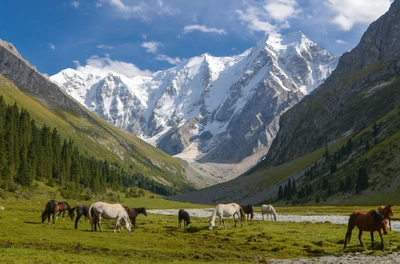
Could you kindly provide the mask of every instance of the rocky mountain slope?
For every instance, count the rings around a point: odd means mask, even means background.
[[[353,50],[342,55],[337,68],[327,80],[327,81],[293,108],[282,116],[280,123],[280,130],[265,160],[265,164],[276,165],[304,155],[334,141],[347,136],[369,125],[400,105],[400,89],[397,85],[393,86],[398,80],[400,72],[400,19],[400,1],[394,1],[387,13],[370,25],[359,43]]]
[[[324,83],[281,116],[280,129],[265,158],[251,170],[236,179],[194,192],[171,197],[175,200],[213,204],[233,201],[256,204],[267,203],[289,204],[293,203],[324,204],[395,204],[400,190],[400,41],[400,0],[396,0],[392,4],[389,11],[369,26],[358,45],[351,51],[342,55],[336,69]],[[290,199],[278,199],[279,188],[287,187],[289,182],[296,181],[297,191]],[[305,191],[302,195],[298,195],[304,187]]]
[[[313,42],[300,32],[295,32],[284,36],[278,35],[269,35],[254,47],[235,57],[214,57],[208,54],[189,59],[176,67],[155,73],[149,77],[140,77],[128,78],[116,73],[83,72],[79,70],[67,69],[51,77],[51,80],[89,109],[112,124],[131,132],[169,154],[186,160],[197,174],[204,174],[205,180],[194,179],[198,184],[209,185],[228,180],[241,174],[255,164],[259,158],[266,154],[279,128],[278,120],[282,114],[300,101],[304,96],[312,91],[326,79],[337,65],[338,57],[323,49]],[[206,179],[206,175],[211,175],[212,180]]]

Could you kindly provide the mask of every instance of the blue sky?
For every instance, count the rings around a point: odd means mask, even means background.
[[[106,68],[129,76],[148,75],[156,71],[170,68],[187,59],[207,52],[214,56],[229,56],[239,54],[252,47],[267,34],[272,33],[285,34],[300,30],[313,41],[337,55],[341,54],[354,48],[369,25],[389,9],[392,0],[219,0],[48,0],[6,0],[1,2],[0,29],[0,39],[10,42],[16,47],[20,54],[41,72],[52,75],[66,68],[91,67]]]

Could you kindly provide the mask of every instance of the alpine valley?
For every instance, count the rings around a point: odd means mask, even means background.
[[[89,71],[84,67],[66,69],[51,77],[42,74],[21,57],[11,43],[0,41],[0,96],[10,105],[17,105],[28,111],[37,124],[54,128],[63,137],[72,139],[85,156],[107,161],[106,165],[115,166],[126,175],[124,185],[100,179],[125,191],[132,187],[147,186],[147,190],[173,200],[207,204],[230,202],[259,205],[263,203],[322,205],[332,204],[355,205],[397,204],[400,187],[400,0],[395,0],[388,11],[369,26],[356,47],[339,58],[311,41],[301,31],[285,35],[268,35],[253,47],[234,57],[217,57],[207,54],[188,59],[176,67],[156,72],[150,76],[129,78],[114,72]],[[25,162],[12,163],[13,171],[5,170],[9,176],[21,169],[14,164],[24,164]],[[55,178],[54,170],[48,169],[48,178],[41,176],[44,180]],[[6,145],[0,141],[0,151],[7,151]],[[13,152],[12,159],[19,161],[19,156]],[[11,133],[0,133],[2,139]],[[0,162],[2,169],[6,168],[6,162]],[[18,137],[8,137],[18,142]]]
[[[269,35],[254,47],[234,57],[214,57],[209,54],[205,54],[186,60],[182,64],[168,70],[155,72],[152,76],[128,78],[114,72],[89,71],[81,66],[76,69],[66,69],[51,77],[51,80],[88,109],[112,124],[126,130],[171,155],[187,162],[191,169],[187,178],[199,187],[204,187],[235,178],[255,165],[267,152],[279,129],[279,120],[280,116],[326,80],[335,68],[339,58],[311,41],[301,32],[296,32],[286,35]]]

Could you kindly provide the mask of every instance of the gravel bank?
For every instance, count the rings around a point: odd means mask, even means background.
[[[298,259],[278,260],[272,259],[267,262],[271,264],[290,264],[301,263],[324,264],[344,264],[348,263],[357,264],[373,264],[377,263],[384,264],[393,264],[400,263],[400,252],[385,252],[384,256],[380,257],[371,256],[360,253],[352,253],[340,255],[327,256],[309,259]],[[348,216],[330,215],[296,215],[278,214],[277,221],[290,222],[329,222],[333,224],[340,224],[347,225],[348,220]],[[189,214],[191,216],[207,218],[210,217],[214,208],[209,208],[207,209],[185,209]],[[175,210],[147,210],[147,213],[170,215],[177,215],[178,210],[174,209]],[[400,232],[400,221],[392,221],[392,231]],[[261,214],[255,214],[254,219],[257,220],[262,220]],[[266,221],[271,221],[271,219],[267,219]],[[366,254],[369,251],[365,251]]]

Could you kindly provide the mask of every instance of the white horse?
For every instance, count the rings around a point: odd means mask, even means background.
[[[277,214],[275,208],[271,205],[270,204],[266,205],[265,204],[261,206],[262,219],[264,220],[264,214],[268,215],[267,216],[267,220],[269,215],[271,216],[271,221],[273,216],[274,218],[274,220],[277,221]]]
[[[223,222],[225,229],[226,225],[224,220],[223,217],[230,217],[232,216],[234,220],[234,225],[236,228],[236,220],[235,216],[240,221],[241,227],[243,226],[242,221],[245,221],[245,214],[241,206],[235,203],[231,203],[227,204],[218,204],[214,210],[211,216],[211,218],[209,222],[209,230],[212,230],[215,225],[215,220],[217,216],[220,218],[220,223],[219,227],[220,229]]]
[[[125,208],[120,204],[111,204],[103,202],[97,202],[92,204],[89,208],[88,213],[89,219],[92,224],[92,231],[94,226],[95,231],[97,223],[102,233],[103,231],[101,225],[101,218],[108,219],[116,219],[114,234],[118,228],[119,233],[121,228],[120,223],[121,218],[125,223],[126,230],[131,233],[131,222],[129,218],[128,214]]]

